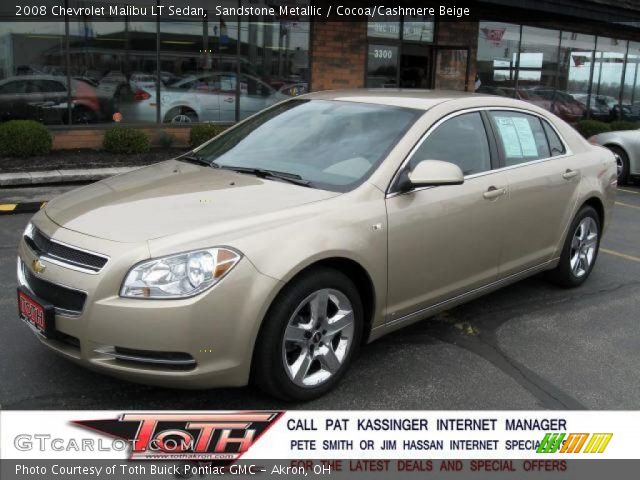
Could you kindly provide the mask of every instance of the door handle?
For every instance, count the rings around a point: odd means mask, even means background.
[[[565,180],[569,180],[573,178],[578,175],[578,171],[576,170],[567,169],[565,173],[562,174],[562,176]]]
[[[494,186],[490,186],[487,191],[483,193],[483,197],[486,199],[493,199],[503,195],[507,192],[505,188],[497,188]]]

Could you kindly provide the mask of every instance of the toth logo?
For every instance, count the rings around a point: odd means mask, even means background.
[[[37,258],[32,261],[32,269],[34,272],[39,274],[44,272],[46,268],[45,264],[41,262],[39,258]]]
[[[580,453],[603,453],[608,445],[613,435],[612,433],[574,433],[570,434],[560,433],[547,433],[544,437],[537,449],[535,453],[571,453],[575,454]]]
[[[74,424],[112,436],[127,440],[131,445],[130,459],[177,460],[216,460],[227,464],[239,459],[267,429],[279,419],[284,412],[278,411],[244,412],[176,413],[124,413],[118,419],[73,421]]]

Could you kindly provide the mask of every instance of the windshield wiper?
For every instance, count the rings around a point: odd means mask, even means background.
[[[229,166],[223,165],[219,167],[241,173],[252,174],[261,178],[273,178],[289,182],[296,185],[308,187],[312,186],[310,181],[302,178],[300,175],[290,173],[251,167]]]
[[[205,158],[194,152],[190,152],[177,158],[179,160],[188,162],[196,164],[205,165],[214,168],[221,168],[217,163],[210,161]]]

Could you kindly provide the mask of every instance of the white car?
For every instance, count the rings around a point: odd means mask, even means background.
[[[163,122],[172,123],[186,123],[206,121],[235,122],[236,74],[229,72],[216,72],[204,74],[188,76],[168,86],[161,86],[161,117]],[[289,97],[276,91],[272,87],[255,77],[243,74],[240,77],[240,117],[245,118]],[[135,93],[132,101],[122,105],[121,110],[124,120],[146,121],[153,122],[156,118],[156,94],[155,83],[150,89],[142,83]]]

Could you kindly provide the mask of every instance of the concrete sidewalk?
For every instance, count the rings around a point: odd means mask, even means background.
[[[5,187],[23,185],[36,185],[55,184],[75,182],[86,182],[95,181],[119,174],[128,172],[143,167],[141,166],[134,166],[132,167],[117,167],[101,168],[57,170],[28,172],[22,172],[0,173],[0,187]]]

